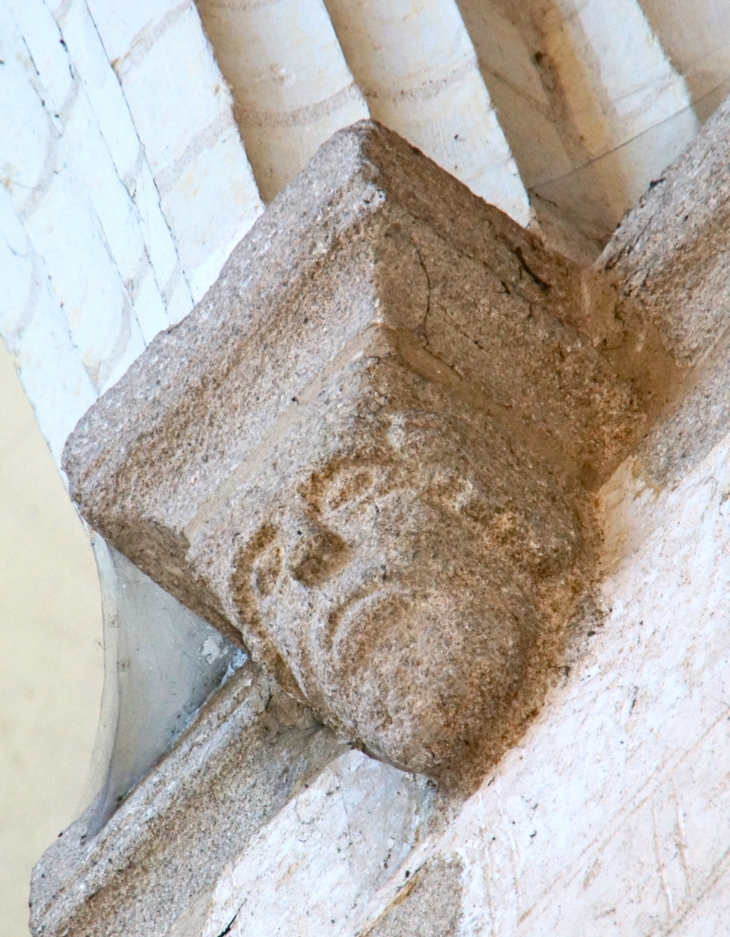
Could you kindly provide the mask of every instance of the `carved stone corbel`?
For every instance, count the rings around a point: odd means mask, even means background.
[[[157,338],[127,374],[85,416],[66,445],[64,466],[83,516],[113,545],[177,598],[251,651],[291,694],[311,705],[324,721],[364,750],[403,769],[436,775],[503,734],[555,661],[570,605],[590,573],[595,545],[589,494],[646,430],[642,381],[615,360],[585,327],[586,274],[381,126],[367,121],[337,134],[273,204],[234,252],[215,285],[185,322]]]

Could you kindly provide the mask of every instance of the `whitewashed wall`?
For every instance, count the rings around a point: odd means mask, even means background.
[[[436,162],[467,185],[474,192],[494,204],[525,226],[532,218],[528,195],[480,72],[473,44],[454,0],[350,0],[327,0],[327,6],[349,63],[367,99],[372,116],[411,141]]]
[[[163,2],[119,5],[109,0],[65,0],[56,4],[42,0],[4,0],[0,5],[0,112],[2,119],[0,138],[0,332],[13,355],[43,431],[57,460],[68,432],[100,392],[116,381],[159,330],[182,319],[214,280],[226,257],[263,209],[232,114],[232,101],[203,33],[194,3]]]
[[[686,80],[692,96],[693,104],[700,120],[705,121],[730,93],[730,5],[724,0],[642,0],[642,6],[652,26],[668,55]]]
[[[519,0],[459,0],[463,15],[474,41],[483,73],[529,193],[557,206],[588,236],[603,242],[653,179],[683,150],[698,128],[698,121],[680,64],[668,57],[638,0],[549,0],[539,3],[524,3]]]
[[[339,129],[371,115],[361,92],[355,83],[322,0],[282,0],[276,3],[236,3],[229,0],[201,0],[199,7],[208,34],[214,43],[219,63],[235,94],[235,112],[264,198],[269,201],[302,169],[320,145]]]
[[[10,350],[43,432],[58,463],[67,434],[100,393],[118,379],[159,330],[182,319],[216,277],[222,264],[263,208],[233,117],[231,96],[222,80],[193,3],[126,3],[74,0],[56,4],[35,0],[0,0],[0,241],[0,334]],[[20,583],[5,579],[0,570],[0,589],[15,596],[13,609],[26,608],[26,618],[3,622],[3,628],[27,628],[32,633],[16,666],[35,673],[38,693],[58,692],[57,664],[34,652],[40,644],[51,646],[55,633],[35,617],[33,597],[18,595]],[[104,783],[104,755],[119,734],[108,718],[95,769],[97,787]],[[76,720],[73,690],[50,702],[58,720]],[[19,864],[20,833],[6,844],[0,862]],[[6,896],[20,917],[27,902],[27,882],[18,893]],[[115,702],[119,687],[112,672],[105,683],[106,710]],[[118,756],[109,776],[129,771],[140,751],[121,764]],[[28,749],[43,743],[43,733],[29,737],[26,725],[22,744]],[[16,914],[8,912],[0,933],[17,926]],[[206,664],[193,640],[186,656]],[[116,708],[116,721],[123,727],[128,715]],[[28,828],[24,840],[35,843],[34,829]],[[188,686],[178,688],[185,709]],[[98,714],[98,700],[87,715],[90,721]],[[124,610],[106,608],[108,616]],[[71,796],[79,807],[80,791]],[[25,588],[38,589],[30,578]]]

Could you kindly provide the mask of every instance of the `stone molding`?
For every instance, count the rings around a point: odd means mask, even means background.
[[[251,662],[245,664],[202,709],[199,717],[161,764],[130,796],[98,835],[89,833],[95,819],[92,807],[64,832],[35,867],[32,884],[31,929],[36,935],[69,934],[104,937],[113,934],[155,935],[163,933],[210,891],[227,862],[235,857],[255,834],[343,748],[336,739],[313,719],[311,711],[292,700]]]

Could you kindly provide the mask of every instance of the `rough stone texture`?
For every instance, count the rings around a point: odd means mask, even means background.
[[[598,262],[599,267],[614,275],[622,296],[635,301],[660,331],[670,352],[684,365],[695,364],[727,327],[730,307],[730,254],[726,234],[730,220],[730,102],[730,98],[718,110],[682,156],[654,184],[634,210],[628,215]]]
[[[12,337],[13,351],[21,371],[24,383],[40,417],[45,435],[52,443],[54,454],[59,455],[62,444],[69,429],[97,394],[79,357],[77,345],[71,341],[63,310],[50,290],[50,281],[44,275],[38,276],[38,271],[49,253],[47,244],[37,253],[29,246],[21,225],[13,210],[1,212],[8,222],[4,234],[11,233],[1,266],[10,276],[10,289],[2,289],[7,306],[2,310],[10,312],[10,326],[3,325],[4,335]],[[118,164],[120,177],[128,184],[135,201],[142,205],[142,216],[148,225],[152,217],[155,236],[147,242],[147,248],[151,253],[152,264],[157,269],[157,263],[167,263],[171,256],[175,262],[174,252],[169,250],[169,235],[162,224],[157,195],[152,178],[143,155],[138,149],[134,126],[126,125],[124,133],[120,133],[124,108],[106,107],[103,114],[105,126],[114,132],[110,135],[106,135],[105,140],[110,147],[117,141],[122,141],[121,154],[123,158]],[[713,95],[717,96],[717,82],[713,80],[712,69],[708,67],[708,51],[712,52],[713,64],[726,53],[719,44],[723,36],[727,36],[727,31],[719,21],[719,13],[726,17],[724,0],[674,0],[670,3],[665,0],[658,4],[644,0],[643,5],[648,12],[651,7],[661,7],[665,15],[672,3],[677,7],[677,19],[682,42],[689,48],[694,34],[700,34],[705,41],[704,47],[698,50],[694,49],[683,60],[671,43],[667,46],[675,66],[684,68],[687,63],[702,73],[708,88],[713,88]],[[145,41],[148,37],[157,39],[162,31],[159,27],[161,17],[166,25],[171,18],[168,14],[186,8],[175,1],[154,3],[127,2],[121,7],[104,2],[95,4],[90,2],[97,25],[104,33],[104,40],[118,47],[113,51],[123,57],[132,45],[130,40],[125,44],[117,42],[117,34],[129,23],[135,26],[128,38],[132,40],[137,32]],[[142,76],[137,83],[140,90],[137,100],[143,107],[149,106],[152,119],[147,122],[146,127],[151,129],[163,146],[167,146],[171,137],[170,125],[167,120],[155,120],[155,113],[161,98],[159,79],[160,69],[170,62],[170,53],[182,67],[185,77],[201,71],[189,69],[191,50],[197,37],[189,32],[176,30],[174,44],[166,46],[166,58],[158,59]],[[663,449],[662,466],[669,466],[671,470],[664,473],[663,479],[675,484],[689,465],[694,465],[698,458],[698,450],[691,432],[693,417],[707,421],[717,415],[715,430],[720,435],[725,418],[722,408],[717,408],[717,397],[708,398],[700,387],[695,398],[696,405],[686,422],[678,421],[676,425],[685,438],[685,445],[676,449],[668,445]],[[722,917],[722,868],[718,874],[719,886],[710,887],[704,904],[698,897],[690,913],[688,923],[679,926],[682,933],[696,933],[706,937],[712,934],[725,933]],[[71,4],[67,2],[47,2],[47,6],[67,13],[71,8],[74,30],[70,28],[70,22],[64,25],[63,36],[65,44],[69,49],[76,68],[81,72],[82,62],[77,53],[80,47],[90,53],[96,51],[96,47],[89,39],[90,31],[83,35],[84,30],[78,28],[80,23],[88,25],[89,16],[84,15],[88,5],[82,0]],[[194,192],[200,193],[200,186],[190,185],[189,162],[182,161],[180,165],[186,167],[181,177],[183,183],[174,194],[177,199],[177,218],[187,223],[186,236],[194,247],[201,241],[201,231],[197,227],[197,213],[193,212],[196,225],[190,225],[191,211],[190,195]],[[564,800],[568,806],[564,814],[558,814],[557,829],[564,828],[574,830],[584,822],[592,822],[591,815],[585,807],[586,798],[579,784],[565,795]],[[646,738],[652,740],[657,730],[656,726],[665,718],[666,703],[663,697],[656,705],[656,713],[649,707],[649,717],[643,722],[633,722],[635,734],[633,740],[635,747],[647,751],[647,758],[651,759],[653,749],[645,744]],[[200,135],[193,133],[193,137],[199,142],[204,138],[211,109],[206,107],[196,111],[183,107],[167,107],[163,109],[165,118],[182,118],[204,132]],[[103,69],[98,69],[97,75],[104,76],[97,89],[93,89],[82,72],[86,93],[91,94],[92,90],[104,91],[108,102],[121,94],[120,88],[102,50]],[[171,294],[175,301],[167,307],[170,321],[175,321],[188,308],[185,304],[186,283],[181,276],[175,281],[168,282],[165,299],[167,303]],[[587,698],[578,693],[574,703],[575,709],[586,713],[585,718],[588,725],[600,724],[602,696]],[[688,621],[680,611],[674,616],[667,616],[668,627],[659,638],[659,645],[663,641],[675,643],[688,631]],[[221,202],[219,189],[212,192],[208,189],[199,201],[202,207],[201,214],[217,222]],[[677,588],[677,581],[688,575],[691,579],[695,571],[683,569],[674,580],[670,565],[670,571],[665,578],[660,578],[656,590],[663,591],[672,596],[678,596],[680,606],[682,594]],[[21,150],[21,159],[18,164],[26,168],[36,166],[36,158],[44,154],[46,147],[38,147],[37,140],[29,137]],[[512,70],[516,67],[517,57],[508,43],[502,44],[502,36],[492,28],[490,22],[488,31],[491,39]],[[621,31],[615,19],[607,11],[603,29],[598,32],[607,38],[609,51],[617,49],[616,37]],[[219,181],[227,176],[217,155],[230,153],[230,147],[223,146],[217,148],[212,168],[207,160],[200,160],[206,164],[203,168],[210,171],[210,177]],[[697,803],[702,810],[704,780],[703,769],[700,765],[694,788],[689,785],[687,798],[693,807]],[[640,74],[646,70],[646,61],[643,55],[644,48],[641,44],[631,43],[631,73]],[[46,64],[47,58],[57,59],[58,55],[49,55],[53,50],[61,55],[57,36],[45,36],[48,41],[44,54],[40,55],[34,50],[38,66],[42,72],[41,63]],[[585,920],[580,920],[584,906],[580,904],[581,891],[569,897],[567,906],[577,909],[575,926],[578,933],[584,932],[586,927]],[[546,151],[544,147],[534,147],[535,120],[532,114],[524,124],[530,153]],[[69,264],[69,270],[78,273],[89,272],[96,276],[101,268],[96,266],[92,271],[88,263],[79,265],[76,261],[79,255],[77,250]],[[646,899],[646,893],[637,894],[623,888],[620,899],[629,901],[639,910],[642,906],[640,899]],[[19,96],[12,96],[12,108],[7,109],[8,114],[19,111],[23,118],[29,117],[30,109],[25,107]],[[674,510],[683,502],[680,497],[668,506],[663,502],[656,507],[655,524],[662,519],[665,511]],[[597,63],[592,59],[581,59],[575,62],[578,73],[583,69],[588,73],[595,69]],[[73,128],[76,132],[75,142],[93,141],[95,135],[79,133],[79,127],[83,127],[83,122],[77,120]],[[601,774],[602,768],[588,758],[587,764],[579,763],[578,767],[584,767],[586,778],[590,773]],[[631,680],[630,655],[628,665],[626,655],[621,659],[621,678]],[[699,627],[698,639],[701,645],[705,633],[701,630],[702,616],[700,612],[697,618],[689,618],[693,630]],[[658,680],[662,682],[673,683],[674,674],[671,665],[665,672],[660,669]],[[488,839],[481,843],[478,838],[474,841],[478,856],[488,856]],[[135,47],[134,57],[137,62],[148,53],[147,43],[143,42]],[[103,327],[106,321],[104,317],[94,317],[94,323],[102,339],[106,338]],[[637,481],[624,478],[629,503]],[[526,782],[525,789],[534,788],[540,777],[539,770]],[[527,861],[533,866],[540,863],[542,854],[529,853]],[[611,10],[608,4],[593,3],[587,5],[600,12]],[[717,387],[723,382],[725,368],[721,365],[716,369]],[[43,190],[30,185],[25,191],[35,199]],[[528,901],[530,885],[523,882],[521,902]],[[32,20],[40,4],[28,3],[28,16]],[[149,13],[153,6],[154,18],[153,29],[140,27],[148,25]],[[707,685],[702,685],[696,692],[696,697],[712,688],[711,680]],[[500,114],[500,120],[507,128],[510,116],[503,110]],[[562,717],[550,708],[548,715],[550,720],[559,721]],[[6,196],[5,201],[10,204],[11,195],[3,186],[0,190],[0,196]],[[512,781],[508,779],[503,800],[509,799]],[[545,767],[545,761],[538,764],[552,778],[552,766]],[[73,202],[75,209],[83,208],[83,199],[79,198]],[[704,96],[698,101],[703,109],[707,107],[708,97]],[[482,869],[475,865],[474,879],[484,874]],[[317,876],[322,870],[315,864],[311,871],[312,876]],[[25,303],[25,290],[29,297],[33,297],[35,305]],[[486,16],[492,15],[491,6],[480,11]],[[472,25],[468,24],[473,41],[478,44]],[[656,574],[656,570],[649,568],[645,575],[650,578]],[[90,253],[89,249],[82,246],[81,254],[87,258]],[[596,662],[607,667],[604,656],[599,656]],[[543,861],[554,864],[555,856],[549,855]],[[509,858],[509,851],[505,847],[503,867]],[[222,136],[226,135],[227,128],[217,125],[216,132],[223,130]],[[671,904],[673,897],[666,898],[661,893],[659,898]],[[601,792],[592,796],[594,801],[601,802]],[[559,34],[562,30],[562,24],[556,21],[555,27]],[[630,643],[631,632],[620,637]],[[538,61],[538,70],[550,76],[550,69],[540,69]],[[617,785],[615,771],[609,769],[609,773]],[[104,17],[99,15],[106,9],[107,13],[106,23],[102,23]],[[72,41],[80,38],[81,42],[72,48]],[[89,112],[83,107],[79,110],[85,117]],[[165,182],[170,181],[170,172],[165,172]],[[490,69],[495,63],[486,59],[486,64]],[[142,164],[143,169],[135,179],[135,173]],[[139,273],[145,275],[149,271],[144,266]],[[514,76],[513,71],[508,71],[507,77],[511,80]],[[471,822],[478,825],[478,819],[471,815]],[[530,67],[535,67],[535,62],[528,56]],[[206,215],[206,209],[214,208],[212,215]],[[637,923],[636,933],[645,933]],[[41,18],[36,16],[35,25],[41,25]],[[112,14],[121,9],[121,15],[115,18]],[[191,146],[191,153],[196,156],[196,146]],[[722,765],[722,757],[716,757],[716,763]],[[641,147],[644,143],[643,138],[635,142]],[[573,192],[574,187],[570,182],[566,188]],[[148,276],[143,286],[149,287],[150,280]],[[722,562],[722,553],[720,549],[717,562]],[[6,71],[8,66],[8,57],[4,55]],[[510,143],[515,147],[514,137],[510,135]],[[716,484],[711,475],[708,485]],[[691,523],[690,518],[684,517],[683,523]],[[446,100],[446,111],[450,109],[450,101]],[[694,540],[692,533],[688,533],[688,541]],[[43,31],[39,29],[35,32],[34,39]],[[510,108],[514,108],[514,97],[509,103]],[[551,129],[556,126],[557,120],[550,123]],[[94,164],[86,162],[86,171]],[[64,234],[68,232],[68,222],[63,229]],[[386,93],[396,93],[390,88],[386,88]],[[117,345],[111,350],[115,353],[120,349]],[[540,57],[544,65],[545,59],[540,50]],[[661,192],[662,186],[658,186],[654,192]],[[662,33],[662,42],[667,43],[666,37]],[[723,652],[721,648],[715,652],[722,656]],[[572,778],[573,774],[565,774],[568,780]],[[108,205],[114,204],[112,200],[106,199]],[[162,282],[167,283],[167,276],[163,276]],[[417,96],[409,94],[408,99],[413,99]],[[663,127],[658,130],[660,134],[667,128]],[[83,91],[76,100],[83,99]],[[521,167],[523,174],[525,163],[521,162]],[[519,882],[514,889],[519,893]],[[238,165],[242,165],[239,152]],[[5,177],[4,182],[9,189],[8,181]],[[466,9],[467,4],[462,2],[462,8]],[[520,81],[513,83],[520,88]],[[584,681],[585,685],[590,686],[590,681]],[[714,13],[715,17],[711,20],[709,15]],[[501,58],[497,55],[497,60],[501,65]],[[218,78],[214,78],[213,84],[217,84]],[[525,150],[517,156],[525,156]],[[230,201],[226,199],[226,205],[230,207]],[[193,176],[198,179],[199,175],[195,172]],[[126,362],[122,362],[122,369],[126,366]],[[657,485],[656,481],[652,479],[652,485]],[[118,150],[114,155],[116,163]],[[699,876],[699,883],[705,881]],[[660,465],[659,472],[665,471]],[[641,478],[645,474],[642,467]],[[184,18],[189,22],[190,15]],[[50,194],[57,199],[55,192]],[[97,232],[94,237],[102,236]],[[665,482],[660,481],[658,488]],[[143,13],[148,19],[142,19]],[[619,25],[623,27],[625,19]],[[230,136],[226,141],[230,145]],[[720,72],[721,78],[726,73]],[[22,7],[22,3],[14,6]]]
[[[604,525],[604,576],[593,605],[576,618],[574,639],[560,681],[523,737],[483,779],[477,791],[418,841],[385,882],[345,918],[338,894],[325,904],[331,919],[322,926],[321,900],[309,893],[325,873],[330,881],[348,882],[353,852],[347,849],[335,857],[316,848],[294,878],[284,877],[290,861],[282,842],[296,842],[326,817],[298,814],[297,797],[288,805],[274,836],[263,829],[257,839],[257,860],[275,879],[278,914],[295,914],[298,937],[363,937],[372,927],[377,935],[428,933],[428,921],[458,921],[458,937],[543,937],[547,935],[724,937],[730,908],[730,817],[726,754],[730,743],[727,660],[730,655],[727,596],[730,583],[730,438],[726,437],[680,481],[660,491],[637,474],[633,457],[626,461],[598,494]],[[235,902],[211,903],[205,937],[221,934],[232,919],[221,912]],[[269,903],[247,919],[244,934],[268,935],[272,919]],[[458,875],[451,873],[445,890],[431,874],[415,889],[434,861],[462,864]],[[242,902],[255,879],[239,878],[237,896]]]
[[[48,851],[34,869],[30,923],[34,935],[77,934],[86,937],[108,937],[112,934],[155,935],[193,933],[197,905],[206,902],[227,862],[238,855],[258,829],[267,823],[342,749],[329,731],[321,727],[306,708],[292,700],[251,663],[245,664],[203,709],[199,717],[161,765],[130,796],[99,835],[88,835],[88,825],[94,821],[93,810],[78,819]]]
[[[67,445],[65,463],[73,495],[90,523],[161,585],[234,639],[242,640],[283,684],[359,747],[405,769],[435,773],[501,732],[515,697],[540,668],[551,666],[550,651],[593,548],[585,496],[644,429],[641,395],[577,327],[585,317],[580,271],[395,136],[372,122],[339,133],[271,207],[231,257],[216,285],[186,321],[158,338],[122,381],[84,418]]]
[[[597,297],[595,307],[603,312],[606,353],[620,373],[631,371],[632,365],[625,356],[632,342],[620,341],[617,360],[608,346],[617,344],[610,327],[619,332],[631,320],[640,345],[654,345],[654,388],[661,390],[650,409],[661,415],[635,453],[635,471],[657,489],[680,482],[726,435],[730,410],[730,386],[727,380],[730,310],[730,252],[726,233],[730,216],[730,99],[721,106],[685,153],[667,170],[625,220],[594,267],[598,277],[588,280],[589,291]],[[663,346],[677,365],[660,353]],[[590,313],[596,327],[595,311]]]
[[[393,903],[375,923],[364,932],[363,937],[458,937],[462,915],[462,882],[463,866],[458,857],[437,858],[424,864],[403,889],[398,901]]]
[[[720,936],[726,932],[729,828],[726,790],[727,688],[728,497],[730,477],[728,440],[719,438],[727,406],[723,338],[683,385],[673,405],[598,493],[604,525],[603,580],[593,603],[584,603],[573,620],[574,635],[560,680],[528,730],[464,803],[453,801],[429,824],[429,805],[394,813],[398,858],[379,877],[362,857],[388,855],[381,837],[370,854],[363,846],[378,795],[399,786],[397,772],[353,752],[339,758],[232,852],[199,895],[181,892],[186,911],[171,932],[177,937],[270,934],[283,922],[301,937],[383,935],[455,931],[461,937],[502,934],[541,937],[545,934]],[[582,302],[565,308],[614,370],[628,378],[642,370],[636,346],[653,346],[646,385],[663,390],[679,373],[661,347],[666,321],[693,326],[693,307],[677,304],[652,330],[631,298],[617,305],[609,278],[584,274],[580,279]],[[468,454],[457,458],[483,460],[484,434],[473,434],[474,408],[458,410],[451,399],[451,411],[467,426]],[[449,459],[426,425],[418,437],[420,462]],[[317,494],[331,476],[305,472],[298,496]],[[319,568],[292,551],[292,565],[303,580],[317,581]],[[265,583],[277,557],[265,549],[251,584]],[[308,398],[292,389],[300,402],[278,426],[287,432],[312,425],[291,418]],[[337,553],[336,530],[320,537],[320,558]],[[417,838],[403,818],[417,814],[427,833]],[[464,386],[455,380],[445,387],[432,380],[434,396]],[[225,503],[237,488],[213,482]],[[658,403],[640,399],[648,412],[665,407],[667,395]],[[366,804],[354,827],[349,826],[356,802]],[[562,469],[578,492],[576,478],[584,469]],[[339,803],[345,769],[354,779]],[[150,895],[147,915],[164,896]],[[725,239],[718,237],[713,250],[722,256]],[[645,203],[665,196],[658,185]],[[322,508],[337,504],[338,487]],[[102,846],[95,855],[100,866],[107,858]],[[86,870],[77,865],[72,872],[82,881]],[[264,236],[275,251],[275,231]],[[135,824],[135,836],[144,836],[144,824]],[[335,402],[352,399],[344,389]],[[233,343],[232,329],[220,341]],[[156,784],[154,774],[140,790]],[[274,460],[264,451],[263,467]],[[534,274],[533,257],[523,254]]]
[[[726,435],[730,419],[730,386],[727,363],[730,358],[730,334],[725,331],[698,367],[690,370],[680,386],[680,390],[661,420],[654,425],[646,438],[634,452],[636,472],[641,474],[647,483],[658,489],[675,485],[691,471]]]

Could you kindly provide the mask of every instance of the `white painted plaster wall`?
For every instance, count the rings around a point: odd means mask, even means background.
[[[481,75],[472,43],[454,0],[327,0],[327,5],[349,64],[366,97],[372,116],[400,134],[485,199],[492,202],[524,226],[530,222],[531,212],[528,197]]]
[[[282,935],[350,933],[373,892],[388,880],[394,868],[399,868],[424,833],[429,797],[428,782],[375,761],[358,752],[349,752],[328,766],[315,783],[287,805],[268,827],[252,840],[245,853],[225,869],[216,886],[200,937],[217,937],[235,920],[229,933],[234,937],[278,937]],[[288,900],[295,893],[300,896],[299,901]]]
[[[730,5],[724,0],[642,0],[642,6],[652,26],[675,66],[686,79],[697,114],[702,121],[706,120],[730,93]]]
[[[664,50],[638,0],[548,0],[541,2],[458,0],[476,48],[481,69],[528,190],[565,211],[587,236],[603,242],[645,189],[684,148],[697,130],[698,122],[685,78]],[[690,19],[684,8],[680,20]]]
[[[47,439],[57,460],[68,432],[98,394],[115,382],[160,329],[180,320],[214,280],[224,260],[263,209],[232,114],[230,96],[215,63],[193,3],[118,4],[105,0],[68,0],[55,4],[41,0],[4,0],[0,6],[0,96],[3,130],[0,136],[0,222],[4,236],[0,244],[0,330],[16,362]]]
[[[319,146],[338,130],[370,115],[362,93],[354,82],[326,9],[322,0],[280,0],[276,2],[252,3],[241,0],[201,0],[198,4],[205,27],[215,47],[219,63],[236,96],[235,111],[263,197],[269,201],[303,168]]]
[[[87,775],[99,709],[102,659],[98,581],[86,534],[74,513],[42,436],[58,463],[67,434],[100,393],[118,379],[159,330],[182,319],[215,278],[223,262],[263,209],[232,113],[232,102],[192,3],[115,3],[110,0],[0,0],[0,333],[11,355],[0,362],[0,447],[3,486],[0,492],[0,630],[3,700],[0,715],[0,934],[4,937],[26,934],[29,870],[42,851],[83,806],[80,789]],[[25,427],[17,440],[14,427],[18,378],[5,372],[15,364],[42,431],[38,431],[26,400]]]
[[[568,184],[587,197],[589,186],[599,187],[599,199],[606,204],[606,218],[615,224],[633,206],[649,184],[687,145],[699,128],[686,84],[671,64],[636,0],[557,0],[549,9],[542,26],[547,51],[560,77],[564,101],[573,132],[581,142],[586,166],[577,166],[567,179],[541,179],[533,185],[546,198],[553,198]],[[598,199],[593,199],[593,212],[600,211]]]
[[[204,35],[193,0],[116,4],[108,0],[1,0],[3,134],[0,138],[0,222],[4,229],[0,325],[56,457],[71,427],[98,393],[115,381],[159,329],[180,319],[211,283],[229,252],[263,208],[232,115],[232,101]],[[666,56],[636,0],[579,3],[563,0],[527,7],[504,0],[486,5],[464,0],[401,0],[396,4],[329,1],[329,14],[321,0],[290,8],[287,0],[265,2],[201,0],[202,13],[237,97],[236,108],[266,198],[273,196],[333,129],[367,115],[369,109],[523,223],[531,216],[526,194],[479,70],[493,85],[525,185],[574,212],[591,234],[605,233],[695,131],[696,120],[685,84]],[[728,18],[713,0],[693,0],[692,25],[681,44],[680,8],[645,1],[653,22],[672,43],[674,59],[687,66],[724,46]],[[560,106],[547,93],[534,60],[539,42],[559,72]]]
[[[484,3],[480,0],[459,0],[460,9],[478,56],[479,65],[518,164],[523,181],[528,189],[541,179],[569,173],[573,167],[563,137],[558,110],[549,91],[545,86],[535,56],[540,50],[542,38],[536,25],[523,9],[499,3]]]

